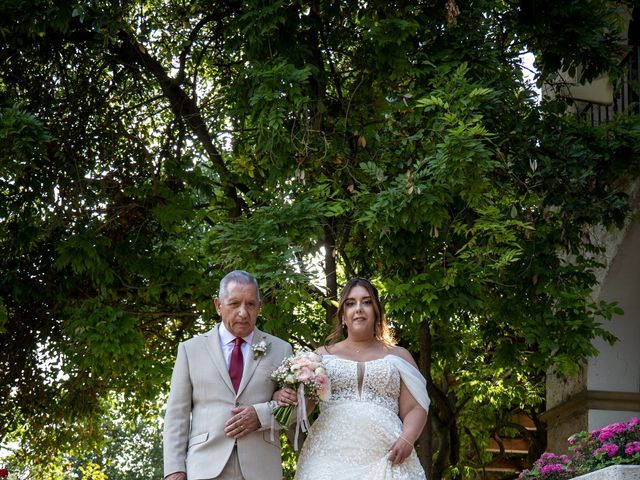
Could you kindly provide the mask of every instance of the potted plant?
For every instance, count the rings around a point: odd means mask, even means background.
[[[591,432],[584,431],[574,434],[568,439],[570,455],[558,455],[546,451],[534,464],[530,470],[523,470],[518,477],[519,480],[566,480],[610,467],[625,465],[637,465],[639,471],[635,473],[634,478],[640,478],[640,418],[633,417],[629,422],[622,422],[611,424]]]

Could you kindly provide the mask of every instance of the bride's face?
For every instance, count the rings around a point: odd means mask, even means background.
[[[370,337],[374,335],[374,329],[376,313],[373,304],[373,300],[366,288],[356,285],[350,291],[344,302],[344,322],[347,327],[349,336],[355,335],[359,337]]]

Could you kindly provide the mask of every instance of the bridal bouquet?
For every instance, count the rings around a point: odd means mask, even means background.
[[[299,425],[305,432],[308,428],[306,406],[306,398],[314,401],[327,400],[330,394],[330,381],[323,364],[320,355],[309,351],[298,351],[293,355],[284,359],[282,363],[271,375],[272,380],[280,387],[288,387],[297,391],[298,395],[298,406],[296,418]],[[284,426],[290,426],[294,420],[293,415],[295,409],[293,405],[275,407],[273,411],[276,420]]]

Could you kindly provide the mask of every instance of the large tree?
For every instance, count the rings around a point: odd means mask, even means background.
[[[398,340],[418,357],[433,401],[430,425],[420,442],[422,459],[433,478],[470,476],[488,461],[482,450],[489,436],[510,427],[509,412],[524,408],[535,418],[542,407],[542,375],[553,364],[566,375],[594,351],[590,341],[596,336],[610,337],[597,321],[612,314],[615,306],[591,302],[599,247],[589,236],[591,226],[621,227],[630,208],[620,180],[638,174],[640,127],[636,117],[626,114],[596,129],[566,114],[566,101],[538,101],[521,74],[520,54],[535,51],[540,81],[551,80],[557,70],[580,71],[586,81],[604,70],[618,75],[620,29],[612,5],[603,1],[323,1],[91,2],[7,0],[0,7],[0,336],[3,348],[0,358],[0,442],[19,441],[18,459],[37,472],[53,472],[49,460],[76,453],[78,444],[95,451],[108,427],[106,413],[123,394],[133,412],[157,414],[156,397],[165,390],[177,342],[210,327],[215,313],[211,299],[220,277],[232,267],[254,271],[264,290],[263,328],[309,348],[322,342],[331,325],[339,285],[352,275],[370,276],[381,286]]]

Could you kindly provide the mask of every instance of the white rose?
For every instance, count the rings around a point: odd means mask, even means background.
[[[326,374],[326,370],[324,367],[320,366],[314,370],[314,373],[317,375],[322,375]]]
[[[296,378],[295,377],[293,374],[288,374],[285,379],[285,383],[291,384],[295,383]]]

